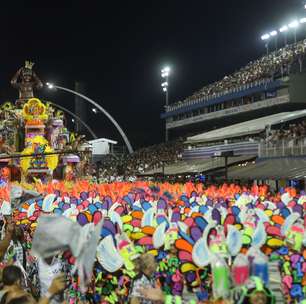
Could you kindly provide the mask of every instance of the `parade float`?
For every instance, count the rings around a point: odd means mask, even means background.
[[[52,103],[39,99],[35,97],[34,92],[42,88],[43,84],[33,70],[33,63],[26,61],[25,66],[18,70],[11,81],[11,85],[19,91],[19,96],[15,103],[9,102],[4,102],[0,108],[0,164],[1,168],[6,168],[7,172],[7,177],[13,181],[26,182],[30,183],[36,180],[44,182],[50,181],[54,178],[73,180],[79,174],[83,173],[82,166],[84,167],[85,162],[78,150],[81,147],[80,142],[76,143],[78,136],[68,130],[65,125],[65,120],[64,113],[60,110],[56,109]],[[87,155],[85,158],[90,159]]]

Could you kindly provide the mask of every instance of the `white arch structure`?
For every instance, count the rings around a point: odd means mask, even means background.
[[[80,93],[70,89],[52,84],[50,83],[46,83],[49,89],[57,89],[65,91],[71,93],[80,97],[84,99],[93,105],[109,118],[110,120],[119,132],[125,143],[130,154],[133,153],[133,149],[126,135],[120,126],[117,122],[103,107],[93,100],[86,96]]]

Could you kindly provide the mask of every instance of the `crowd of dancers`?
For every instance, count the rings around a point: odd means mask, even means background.
[[[293,188],[282,189],[280,193],[272,193],[267,186],[212,185],[206,187],[201,183],[172,184],[167,183],[133,182],[106,184],[93,184],[86,181],[78,181],[70,185],[66,182],[54,182],[50,184],[37,184],[33,190],[25,188],[11,200],[13,209],[1,192],[2,240],[0,244],[0,254],[2,274],[2,287],[0,291],[0,303],[161,303],[272,303],[278,297],[289,303],[300,303],[305,297],[306,276],[303,270],[305,266],[305,221],[306,195]],[[102,224],[92,270],[92,278],[87,280],[81,274],[91,259],[90,255],[81,263],[78,257],[72,255],[73,248],[56,251],[54,240],[71,238],[66,243],[73,243],[75,238],[81,240],[81,236],[91,223],[97,226]],[[54,236],[49,230],[40,235],[39,244],[45,251],[44,257],[33,254],[34,240],[42,217],[50,218],[58,224],[51,226]],[[83,232],[73,236],[67,227],[67,218],[73,230],[82,225]],[[276,270],[271,273],[270,263],[276,263]],[[275,273],[279,273],[279,279],[272,278]],[[86,281],[86,290],[81,286]]]

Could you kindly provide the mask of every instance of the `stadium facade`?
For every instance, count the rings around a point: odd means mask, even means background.
[[[302,41],[292,45],[287,46],[255,61],[242,68],[239,80],[235,74],[226,77],[220,81],[205,87],[184,100],[168,106],[165,112],[161,114],[171,138],[183,137],[187,138],[186,144],[181,163],[163,168],[164,174],[202,174],[215,178],[220,177],[235,180],[256,180],[260,182],[273,181],[275,188],[298,183],[304,188],[306,176],[306,134],[286,138],[282,135],[290,132],[284,131],[287,127],[295,130],[292,124],[299,124],[306,119],[306,41]],[[257,76],[254,81],[249,75],[254,76],[254,68]],[[232,81],[234,85],[227,85]],[[276,136],[279,132],[282,136]]]
[[[280,75],[274,75],[270,78],[260,80],[225,91],[224,93],[214,94],[208,98],[206,97],[180,102],[174,105],[170,105],[165,112],[161,114],[161,118],[166,121],[166,126],[172,138],[188,135],[223,127],[240,122],[282,112],[304,109],[306,105],[306,62],[304,62],[301,72],[296,62],[292,67],[290,74],[283,77]]]

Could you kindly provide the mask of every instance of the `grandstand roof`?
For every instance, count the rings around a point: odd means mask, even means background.
[[[298,110],[300,111],[289,112],[285,112],[263,117],[249,121],[244,122],[226,127],[203,133],[192,137],[188,137],[186,143],[197,143],[214,141],[249,135],[256,134],[263,132],[267,126],[277,125],[278,124],[293,120],[306,116],[306,110]]]
[[[243,179],[247,180],[252,179],[284,179],[288,180],[299,179],[304,179],[306,175],[306,158],[291,158],[287,158],[271,159],[268,160],[258,161],[257,160],[255,164],[251,163],[244,167],[240,166],[234,166],[230,168],[229,167],[228,176],[231,179]]]

